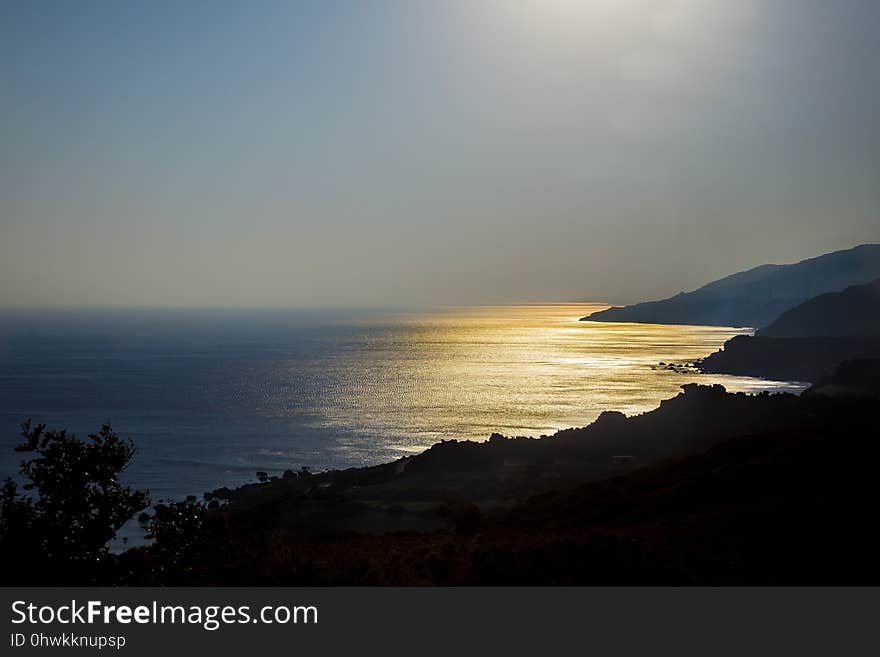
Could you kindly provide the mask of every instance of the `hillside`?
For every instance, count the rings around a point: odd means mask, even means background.
[[[723,349],[703,359],[698,366],[703,372],[755,376],[784,380],[798,380],[816,382],[828,376],[841,363],[848,360],[880,357],[880,279],[869,284],[852,286],[841,292],[819,295],[782,314],[778,319],[752,336],[738,336],[726,342]]]
[[[844,396],[856,396],[880,398],[880,359],[863,358],[844,361],[830,374],[822,378],[804,393],[807,395]]]
[[[612,308],[594,313],[581,319],[591,321],[764,327],[786,311],[816,296],[843,290],[849,286],[867,283],[880,277],[880,244],[866,244],[851,249],[834,252],[787,265],[764,265],[719,279],[691,292],[681,293],[668,299]]]
[[[777,380],[816,382],[828,375],[841,363],[847,360],[865,358],[880,358],[880,338],[837,338],[833,337],[811,338],[774,338],[754,336],[737,336],[725,342],[723,349],[708,356],[697,363],[700,370],[707,373],[760,377]]]
[[[880,337],[880,279],[867,284],[851,286],[841,292],[819,295],[787,311],[769,325],[757,332],[758,336],[775,338],[826,337],[853,338]]]
[[[877,456],[875,400],[852,396],[727,394],[722,387],[687,386],[681,395],[638,417],[609,412],[587,428],[562,431],[546,439],[509,439],[496,435],[487,443],[446,441],[418,455],[380,466],[332,472],[253,485],[232,492],[232,501],[211,516],[212,529],[196,551],[169,570],[160,567],[162,555],[151,546],[130,551],[120,557],[120,575],[127,584],[369,585],[566,584],[876,583],[880,576],[875,555],[878,546],[869,522],[876,504],[873,469]]]

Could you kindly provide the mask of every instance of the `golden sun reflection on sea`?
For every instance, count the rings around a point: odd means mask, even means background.
[[[726,339],[750,330],[718,327],[579,322],[580,317],[608,306],[597,304],[549,304],[448,309],[441,312],[396,316],[385,331],[365,333],[366,343],[349,363],[340,388],[349,391],[336,400],[321,421],[324,426],[363,427],[365,437],[389,423],[404,429],[408,437],[394,448],[417,451],[443,438],[484,440],[494,431],[510,435],[543,435],[567,427],[588,425],[604,410],[618,410],[630,415],[654,409],[661,400],[675,396],[685,382],[722,383],[729,391],[798,390],[801,384],[719,375],[706,375],[651,368],[659,363],[689,363],[720,348]]]

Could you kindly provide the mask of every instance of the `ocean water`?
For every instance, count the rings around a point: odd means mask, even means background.
[[[254,480],[257,469],[274,474],[304,465],[317,470],[379,463],[421,450],[444,438],[483,440],[495,431],[510,435],[540,435],[591,422],[605,409],[633,414],[648,411],[688,382],[721,383],[732,391],[799,390],[802,384],[726,376],[683,374],[650,368],[660,362],[683,362],[709,354],[742,329],[577,322],[579,317],[604,306],[593,304],[554,304],[446,309],[427,312],[378,312],[364,313],[233,310],[86,310],[4,311],[0,317],[0,476],[13,474],[22,455],[14,452],[20,422],[28,418],[85,435],[106,422],[135,442],[139,452],[125,475],[126,482],[150,490],[154,502]]]

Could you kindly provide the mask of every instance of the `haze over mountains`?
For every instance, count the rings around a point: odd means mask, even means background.
[[[612,308],[593,313],[582,320],[612,322],[633,322],[646,323],[765,327],[786,311],[818,295],[840,292],[849,286],[868,283],[880,278],[880,244],[864,244],[850,249],[834,252],[787,265],[767,264],[722,278],[690,292],[682,293],[667,299]]]

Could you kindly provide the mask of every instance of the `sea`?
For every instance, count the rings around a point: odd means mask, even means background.
[[[397,311],[93,308],[6,310],[0,312],[0,477],[14,475],[24,454],[15,452],[20,424],[27,419],[86,435],[106,423],[135,444],[138,452],[123,476],[126,483],[149,490],[154,503],[254,481],[258,470],[274,475],[304,466],[314,471],[376,464],[418,452],[443,439],[484,441],[492,434],[542,436],[563,428],[588,425],[605,409],[639,415],[678,393],[685,382],[721,383],[731,391],[800,391],[805,384],[670,370],[658,363],[687,364],[720,348],[726,339],[752,331],[740,328],[583,322],[579,318],[608,305],[585,303],[556,303]]]

